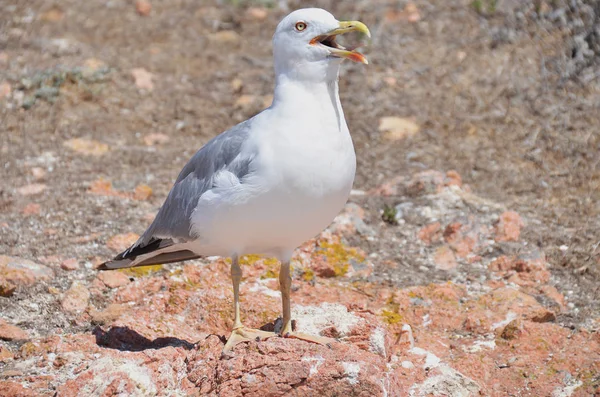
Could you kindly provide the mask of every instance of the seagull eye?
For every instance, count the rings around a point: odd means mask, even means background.
[[[295,25],[295,29],[300,32],[301,31],[305,30],[307,28],[307,24],[304,22],[297,22]]]

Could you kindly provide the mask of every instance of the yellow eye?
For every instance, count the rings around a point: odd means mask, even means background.
[[[298,31],[302,31],[306,29],[307,28],[307,24],[304,22],[297,22],[295,26],[295,29]]]

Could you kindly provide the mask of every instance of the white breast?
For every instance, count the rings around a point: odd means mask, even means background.
[[[248,253],[284,256],[308,239],[312,238],[328,226],[343,207],[349,195],[355,175],[356,161],[353,145],[341,109],[332,109],[331,97],[327,96],[328,104],[310,103],[299,104],[295,107],[273,108],[260,114],[253,123],[251,137],[244,149],[252,153],[251,173],[242,180],[231,183],[230,176],[222,178],[228,185],[207,192],[200,199],[192,220],[192,230],[199,238],[194,249],[200,255],[227,255]],[[306,111],[299,112],[298,105]]]

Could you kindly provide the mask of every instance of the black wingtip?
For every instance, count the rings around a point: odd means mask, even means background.
[[[96,269],[100,271],[111,270],[115,270],[119,269],[132,267],[132,263],[135,258],[134,256],[133,258],[123,259],[116,259],[102,263],[102,264]]]

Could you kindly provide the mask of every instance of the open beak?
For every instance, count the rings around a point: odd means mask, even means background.
[[[310,45],[318,45],[327,49],[332,56],[351,60],[359,63],[368,64],[368,61],[364,55],[354,50],[358,47],[350,48],[346,48],[340,45],[336,41],[336,36],[339,35],[350,32],[360,32],[370,38],[371,36],[370,31],[364,23],[357,21],[344,21],[339,23],[339,27],[328,32],[322,35],[317,36],[310,41]]]

